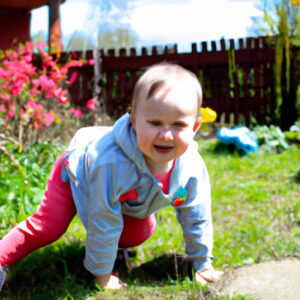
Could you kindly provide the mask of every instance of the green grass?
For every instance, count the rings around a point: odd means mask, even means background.
[[[232,268],[281,257],[300,254],[300,186],[297,177],[300,165],[300,146],[291,146],[290,149],[279,154],[266,152],[261,148],[258,152],[242,157],[236,152],[228,151],[227,147],[219,145],[215,139],[207,140],[199,139],[199,147],[210,174],[212,188],[214,231],[215,238],[214,257],[214,265],[218,268]],[[135,249],[139,255],[132,261],[138,266],[130,275],[122,265],[119,267],[120,277],[130,284],[127,289],[120,291],[103,291],[93,283],[92,277],[82,266],[84,254],[84,240],[85,232],[79,220],[75,218],[64,237],[52,245],[39,250],[14,266],[11,271],[9,280],[1,295],[1,299],[45,299],[45,294],[47,299],[195,299],[233,299],[225,297],[221,298],[213,295],[210,289],[197,287],[194,283],[189,268],[184,259],[184,244],[180,227],[177,223],[172,207],[160,211],[157,215],[157,230],[149,240]],[[0,156],[1,165],[7,166],[2,170],[0,180],[1,188],[4,181],[9,186],[4,194],[0,195],[1,215],[9,215],[12,221],[5,217],[1,222],[1,233],[6,232],[14,222],[28,214],[28,210],[22,209],[19,216],[18,204],[14,207],[12,203],[18,203],[27,199],[32,211],[38,202],[36,195],[41,195],[50,166],[60,150],[52,145],[50,153],[45,150],[31,149],[26,155],[28,172],[38,172],[30,179],[34,187],[32,191],[29,183],[23,191],[21,187],[24,181],[15,169],[9,172],[8,163],[4,163],[4,158]],[[38,155],[39,164],[44,168],[32,167],[37,159],[37,151],[45,151],[44,158]],[[4,195],[8,196],[11,190],[15,194],[10,198],[11,204],[5,205]],[[20,193],[12,187],[17,186],[21,189]],[[24,156],[18,156],[20,162],[24,161]],[[249,299],[238,295],[235,299]],[[10,212],[13,207],[14,215]]]
[[[300,217],[300,191],[299,184],[292,178],[300,165],[300,148],[295,146],[281,154],[269,153],[263,151],[243,157],[236,155],[221,154],[217,156],[213,155],[209,148],[205,144],[203,151],[211,177],[213,202],[213,215],[215,222],[215,254],[217,264],[221,266],[226,265],[233,267],[268,259],[296,254],[300,252],[300,237],[299,233]]]

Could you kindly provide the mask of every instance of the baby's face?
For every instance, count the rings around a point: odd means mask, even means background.
[[[147,165],[152,172],[163,172],[168,170],[172,164],[173,160],[184,153],[193,139],[193,137],[200,125],[200,121],[197,117],[198,103],[195,89],[186,85],[178,85],[171,88],[167,87],[163,87],[157,90],[151,98],[146,99],[142,99],[137,103],[135,111],[131,113],[131,119],[136,131],[138,145],[145,158]]]

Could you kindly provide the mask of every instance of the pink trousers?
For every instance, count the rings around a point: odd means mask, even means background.
[[[61,175],[62,161],[66,153],[63,153],[57,160],[52,169],[44,195],[36,213],[25,220],[12,229],[0,242],[0,263],[2,266],[6,265],[10,266],[17,262],[34,251],[55,241],[61,237],[66,231],[69,225],[76,213],[76,209],[74,203],[69,182],[68,183],[62,182]],[[122,248],[134,247],[142,243],[152,235],[155,229],[156,223],[154,214],[144,219],[139,219],[129,216],[123,215],[124,227],[119,242],[119,247]]]

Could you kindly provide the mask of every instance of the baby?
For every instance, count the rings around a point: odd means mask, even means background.
[[[217,281],[224,273],[213,269],[212,262],[213,234],[211,211],[210,184],[206,167],[198,151],[197,143],[192,139],[201,125],[200,109],[202,102],[202,92],[201,87],[195,75],[179,65],[167,63],[161,63],[148,68],[138,81],[135,87],[132,100],[131,111],[120,118],[112,128],[90,127],[79,130],[64,153],[57,160],[50,175],[46,191],[37,212],[10,231],[0,242],[0,278],[5,276],[5,269],[35,250],[56,240],[65,232],[73,217],[77,212],[86,229],[86,253],[83,265],[95,276],[95,280],[104,288],[121,288],[127,286],[112,272],[118,248],[134,247],[142,243],[152,235],[156,226],[155,213],[162,208],[170,205],[174,207],[178,221],[182,227],[184,237],[186,244],[186,254],[192,262],[196,273],[196,281],[200,284]]]

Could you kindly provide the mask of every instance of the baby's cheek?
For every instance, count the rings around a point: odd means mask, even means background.
[[[184,131],[178,134],[178,139],[182,145],[183,146],[188,146],[192,139],[193,139],[193,135],[194,136],[192,131]]]
[[[179,138],[178,136],[177,143],[176,142],[177,146],[178,155],[182,155],[187,149],[190,143],[189,138],[185,136],[180,136]]]

